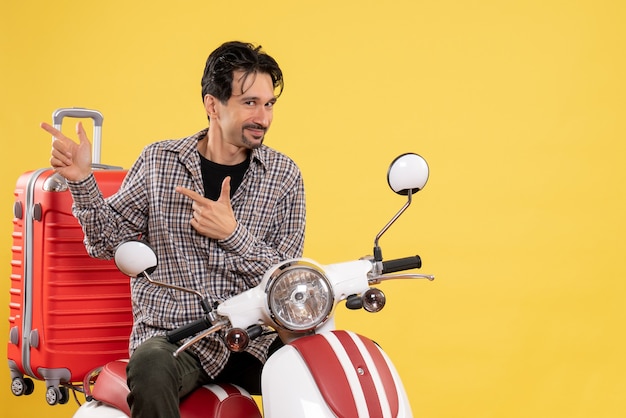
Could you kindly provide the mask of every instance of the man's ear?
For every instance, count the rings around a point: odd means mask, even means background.
[[[212,119],[217,116],[217,109],[216,105],[217,103],[217,99],[213,96],[209,94],[208,94],[204,96],[204,104],[205,110],[209,118]]]

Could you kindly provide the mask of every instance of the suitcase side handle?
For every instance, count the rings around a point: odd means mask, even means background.
[[[103,117],[102,113],[97,110],[77,107],[73,107],[71,108],[60,108],[55,110],[52,115],[53,122],[55,129],[60,129],[64,117],[84,118],[91,118],[94,123],[93,129],[92,150],[92,162],[96,164],[100,164],[101,152],[101,142]]]

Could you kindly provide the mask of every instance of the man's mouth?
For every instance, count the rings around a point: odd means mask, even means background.
[[[244,127],[244,129],[249,131],[254,137],[258,139],[263,137],[266,131],[266,129],[260,126],[256,125],[249,125]]]

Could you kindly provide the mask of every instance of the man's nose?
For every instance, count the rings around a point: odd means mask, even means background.
[[[272,118],[272,110],[265,107],[266,106],[261,106],[257,111],[255,115],[255,119],[254,122],[266,128],[268,128],[271,122]]]

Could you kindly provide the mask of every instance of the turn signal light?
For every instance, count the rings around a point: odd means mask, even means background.
[[[382,291],[376,288],[371,288],[362,294],[363,307],[366,311],[374,313],[382,310],[385,305],[386,301],[386,297]]]
[[[246,349],[250,341],[249,334],[244,330],[240,328],[233,328],[227,332],[225,338],[225,342],[227,346],[231,351],[236,352],[240,352]]]

